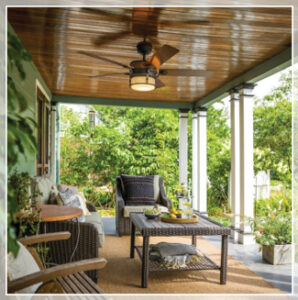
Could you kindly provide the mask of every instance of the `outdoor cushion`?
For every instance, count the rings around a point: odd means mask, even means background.
[[[136,213],[139,212],[143,212],[145,208],[146,209],[153,209],[154,206],[153,205],[149,206],[147,205],[144,205],[140,206],[124,206],[123,216],[125,217],[129,217],[132,212]],[[157,206],[160,208],[161,212],[167,213],[168,212],[168,208],[164,206],[160,205]]]
[[[138,176],[120,175],[124,186],[124,199],[125,205],[131,205],[135,206],[140,205],[155,205],[154,192],[154,175],[146,176]]]
[[[20,248],[16,258],[14,258],[13,254],[9,253],[7,257],[7,268],[8,280],[14,280],[21,277],[40,271],[40,269],[36,262],[29,251],[20,243],[18,242]],[[42,283],[38,283],[18,291],[18,293],[34,294],[35,292]]]
[[[53,183],[49,177],[44,176],[42,177],[36,177],[32,179],[32,188],[36,193],[40,193],[40,195],[37,195],[35,199],[35,202],[39,204],[47,204],[48,201],[50,196],[52,185],[53,187]]]
[[[105,238],[104,233],[103,225],[102,223],[102,219],[99,213],[95,212],[90,212],[90,216],[86,216],[85,218],[85,222],[93,224],[96,228],[98,232],[99,242],[99,246],[102,247],[103,247]]]

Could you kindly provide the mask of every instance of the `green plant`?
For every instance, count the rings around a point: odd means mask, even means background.
[[[21,93],[18,89],[14,79],[18,76],[18,80],[22,85],[26,78],[26,74],[23,67],[23,62],[30,62],[32,59],[31,55],[26,51],[21,42],[16,36],[8,32],[8,44],[7,49],[8,53],[7,92],[8,97],[7,108],[7,149],[8,171],[10,173],[18,162],[19,154],[25,154],[27,151],[35,153],[37,148],[35,134],[36,122],[31,118],[25,115],[28,108],[28,100],[25,95]],[[14,190],[9,187],[8,190],[8,204],[7,227],[7,234],[8,252],[12,252],[15,257],[18,253],[19,247],[16,240],[17,240],[16,214],[18,210],[18,205]]]
[[[89,184],[88,186],[82,188],[82,190],[88,202],[92,203],[93,204],[97,207],[99,207],[105,209],[109,209],[114,208],[115,204],[112,191],[107,191]]]
[[[31,193],[31,179],[28,173],[24,172],[18,174],[16,169],[14,172],[10,176],[8,182],[8,189],[12,192],[15,203],[17,213],[14,216],[12,222],[16,225],[18,234],[18,238],[25,236],[23,235],[37,234],[39,230],[39,225],[41,221],[39,214],[40,212],[32,202],[36,197],[39,193],[35,192]],[[11,209],[11,205],[9,205],[9,209]]]
[[[223,215],[223,211],[221,207],[211,207],[213,208],[209,208],[208,212],[208,216],[217,217],[222,217]]]
[[[251,221],[251,226],[253,230],[256,240],[256,242],[262,246],[278,245],[287,244],[291,243],[292,238],[291,213],[289,212],[280,212],[281,206],[276,209],[270,209],[267,216],[259,217]]]
[[[8,218],[9,230],[13,232],[8,237],[8,241],[10,244],[10,250],[16,257],[19,247],[16,242],[17,238],[20,238],[27,235],[33,235],[39,233],[39,227],[41,220],[39,216],[40,211],[35,207],[37,206],[31,204],[31,202],[38,194],[34,192],[31,194],[30,187],[31,179],[28,173],[25,172],[19,173],[15,169],[10,176],[8,182],[8,188],[10,200],[8,203]],[[13,237],[13,241],[9,239],[11,237]]]
[[[260,199],[255,201],[255,213],[256,217],[267,216],[269,212],[275,209],[277,214],[281,214],[285,212],[290,212],[292,208],[291,201],[291,195],[290,191],[283,190],[285,191],[281,191],[277,192],[269,198],[267,199]]]

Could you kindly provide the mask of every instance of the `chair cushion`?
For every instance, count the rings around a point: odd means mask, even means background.
[[[147,206],[149,205],[145,205],[141,206],[124,206],[123,215],[125,217],[129,217],[130,215],[130,213],[135,212],[135,213],[139,212],[143,212],[145,208],[146,209],[153,209],[154,206],[152,205]],[[168,212],[168,208],[164,206],[160,205],[158,205],[158,209],[159,207],[162,213],[166,213]]]
[[[124,199],[125,205],[131,205],[135,206],[140,205],[155,205],[154,192],[154,175],[146,176],[138,176],[120,175],[123,182],[124,188]]]
[[[7,257],[7,268],[8,280],[10,281],[36,272],[40,271],[40,269],[31,254],[22,244],[18,242],[20,248],[16,258],[14,258],[13,254],[9,253]],[[19,293],[34,294],[38,288],[42,283],[43,282],[41,282],[28,287],[18,291],[17,293]]]
[[[93,224],[96,228],[98,232],[99,242],[99,246],[102,247],[104,246],[104,242],[105,238],[104,234],[104,230],[103,226],[102,219],[99,213],[95,212],[90,212],[90,215],[85,217],[85,222]]]

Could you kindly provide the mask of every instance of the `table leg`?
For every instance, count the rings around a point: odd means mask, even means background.
[[[226,235],[222,235],[221,253],[221,261],[220,278],[220,284],[226,284],[227,270],[227,260],[228,242],[228,236]]]
[[[149,265],[149,236],[144,236],[143,239],[143,249],[142,260],[142,282],[141,284],[142,288],[147,288],[148,284]]]
[[[135,226],[133,222],[131,222],[131,237],[130,252],[130,258],[134,258],[135,244]]]
[[[192,245],[196,247],[197,245],[197,236],[193,235],[192,238]]]

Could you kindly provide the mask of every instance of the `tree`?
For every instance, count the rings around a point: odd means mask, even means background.
[[[225,112],[224,108],[216,108],[213,106],[209,106],[207,113],[207,171],[209,183],[208,192],[208,208],[215,207],[215,206],[219,207],[223,204],[227,204],[228,200],[228,187],[231,162],[230,141],[230,129],[227,122],[228,118],[227,114]]]
[[[255,171],[271,169],[272,178],[282,181],[289,187],[291,184],[292,162],[292,136],[291,91],[291,72],[289,72],[280,76],[280,85],[272,90],[270,94],[265,96],[263,99],[256,99],[254,113],[254,136],[255,158]]]
[[[131,108],[95,106],[100,122],[94,130],[93,138],[91,140],[87,118],[82,118],[71,110],[62,106],[61,113],[62,128],[65,128],[61,142],[61,182],[83,186],[90,186],[97,187],[105,185],[114,190],[116,176],[122,174],[139,175],[158,174],[165,179],[165,185],[170,196],[174,194],[173,188],[178,182],[178,166],[177,159],[178,137],[178,111],[168,110]]]

